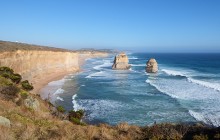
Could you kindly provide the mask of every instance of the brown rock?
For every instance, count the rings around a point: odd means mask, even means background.
[[[151,59],[147,61],[146,66],[146,72],[149,73],[156,73],[158,70],[158,66],[157,61],[153,58],[151,58]]]
[[[131,66],[128,64],[129,62],[127,55],[124,53],[120,53],[119,55],[115,56],[114,63],[112,66],[112,69],[117,70],[126,70],[130,68]]]

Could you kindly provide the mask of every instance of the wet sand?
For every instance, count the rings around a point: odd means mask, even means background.
[[[32,93],[37,94],[39,94],[40,90],[44,87],[49,83],[53,81],[56,81],[62,79],[66,76],[70,74],[73,74],[79,72],[79,70],[72,70],[74,71],[69,72],[71,71],[65,72],[56,72],[49,74],[46,75],[42,78],[34,78],[32,83],[34,87],[34,91],[33,89]]]

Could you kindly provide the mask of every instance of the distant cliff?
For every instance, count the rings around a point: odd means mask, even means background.
[[[45,82],[45,81],[49,82],[50,80],[51,79],[59,75],[66,75],[66,74],[78,71],[80,67],[79,63],[79,59],[81,59],[82,54],[86,58],[91,57],[106,56],[107,54],[108,53],[98,52],[90,52],[88,51],[83,53],[75,51],[71,51],[67,50],[48,47],[44,47],[35,45],[31,45],[19,43],[0,41],[0,66],[4,66],[11,67],[17,73],[18,73],[22,75],[23,79],[28,80],[36,87],[36,83]]]

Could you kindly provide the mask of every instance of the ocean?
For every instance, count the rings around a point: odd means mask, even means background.
[[[73,110],[84,109],[86,114],[83,120],[90,124],[107,123],[113,125],[122,122],[127,122],[131,124],[142,126],[149,125],[156,123],[162,123],[166,122],[175,123],[191,123],[202,122],[209,125],[220,126],[220,54],[172,54],[134,53],[127,53],[129,58],[129,63],[132,65],[131,69],[123,71],[110,69],[113,63],[114,57],[113,55],[105,58],[99,58],[87,59],[85,64],[82,66],[83,71],[79,73],[66,76],[64,79],[52,82],[42,89],[42,98],[46,98],[49,97],[54,104],[63,106],[67,110]],[[145,72],[146,61],[151,58],[155,58],[158,62],[159,70],[157,74],[149,74]]]

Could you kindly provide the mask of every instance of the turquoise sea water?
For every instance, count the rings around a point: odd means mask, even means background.
[[[220,126],[220,54],[158,54],[136,53],[128,53],[129,62],[132,66],[131,70],[122,71],[112,70],[111,67],[114,57],[113,55],[106,58],[92,59],[88,59],[82,68],[84,71],[77,74],[67,76],[62,80],[51,82],[42,90],[46,91],[50,88],[50,97],[55,104],[64,106],[67,110],[78,109],[83,109],[86,111],[86,115],[83,120],[91,124],[103,123],[116,124],[122,122],[128,122],[129,124],[144,125],[149,125],[155,122],[194,122],[201,121],[209,125]],[[146,61],[152,57],[156,59],[159,65],[159,72],[156,74],[149,74],[145,73]],[[45,94],[41,96],[44,98],[49,96]]]

